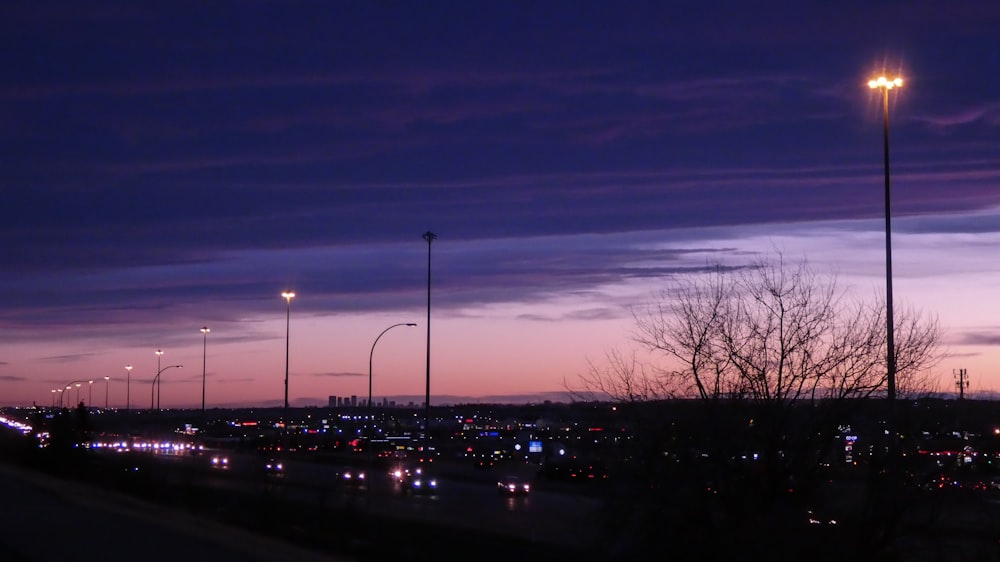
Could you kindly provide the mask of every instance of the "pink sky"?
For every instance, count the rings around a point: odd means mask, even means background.
[[[444,309],[450,298],[445,288],[431,296],[443,309],[432,312],[432,404],[463,398],[530,395],[562,392],[588,369],[588,360],[600,365],[611,346],[629,350],[630,306],[645,303],[658,285],[656,278],[595,286],[575,294],[550,295],[544,302],[512,302]],[[967,369],[973,392],[1000,390],[996,345],[989,339],[996,329],[1000,308],[996,295],[1000,265],[994,258],[1000,235],[900,234],[894,236],[894,289],[897,306],[911,304],[938,316],[945,330],[948,356],[935,370],[941,391],[953,391],[952,370]],[[369,353],[374,339],[384,328],[399,322],[417,322],[418,327],[395,327],[380,338],[374,354],[374,396],[423,398],[425,378],[426,310],[422,307],[396,313],[319,315],[309,312],[309,294],[300,292],[291,305],[290,401],[293,405],[322,404],[328,395],[367,395]],[[50,403],[50,390],[74,379],[94,379],[94,405],[104,405],[104,375],[110,375],[109,402],[113,407],[125,404],[124,364],[133,364],[132,407],[148,406],[158,346],[164,349],[162,366],[180,363],[185,367],[163,372],[162,403],[163,407],[200,407],[203,337],[196,317],[187,326],[175,322],[150,346],[119,348],[110,339],[92,340],[77,337],[58,342],[25,342],[9,348],[9,358],[35,372],[33,380],[4,384],[3,404]],[[791,258],[806,256],[819,270],[836,271],[841,283],[862,295],[884,290],[884,251],[880,234],[860,227],[865,221],[772,225],[735,229],[695,229],[682,233],[644,233],[634,244],[668,249],[730,247],[724,252],[685,254],[686,265],[696,266],[714,259],[733,264],[746,262],[755,251],[767,255],[777,248]],[[211,325],[207,350],[207,405],[280,405],[283,395],[285,336],[284,300],[275,292],[273,315]],[[900,230],[918,231],[921,218],[900,220]],[[974,220],[997,213],[981,213],[951,220]]]

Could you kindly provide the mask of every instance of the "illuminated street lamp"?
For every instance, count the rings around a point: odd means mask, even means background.
[[[161,362],[161,358],[164,353],[161,349],[156,349],[155,353],[157,357],[157,373],[161,372],[160,366]],[[157,388],[157,401],[156,399],[157,408],[159,408],[159,387],[155,387]],[[156,384],[156,377],[154,377],[154,387]]]
[[[157,373],[153,380],[153,389],[151,389],[151,409],[153,409],[153,394],[152,390],[156,389],[156,408],[158,411],[160,407],[159,394],[159,389],[160,387],[158,383],[161,374],[165,371],[171,368],[182,368],[184,365],[172,365],[161,368]]]
[[[202,428],[204,429],[205,414],[206,408],[205,396],[206,378],[207,354],[207,334],[211,331],[207,326],[200,329],[200,330],[203,335],[203,364],[202,397]]]
[[[131,429],[130,399],[130,374],[133,367],[130,363],[124,367],[127,375],[126,378],[126,433],[130,433]]]
[[[282,420],[283,424],[287,429],[288,419],[288,415],[289,401],[288,397],[289,383],[289,362],[290,340],[290,302],[296,295],[294,291],[285,291],[280,294],[286,301],[286,357],[285,368],[284,391],[284,398],[283,415]]]
[[[50,391],[52,399],[51,406],[53,409],[55,406],[55,393],[59,391],[58,389],[53,389]]]
[[[87,406],[89,407],[93,407],[92,404],[92,391],[94,380],[89,380],[88,383],[88,402]]]
[[[68,394],[66,391],[72,390],[75,386],[77,390],[77,404],[79,404],[79,387],[86,381],[79,380],[77,381],[72,381],[68,383],[63,387],[61,396],[60,401],[60,407],[63,407],[63,397],[68,398]]]
[[[105,409],[106,411],[109,407],[109,386],[110,376],[105,376],[104,379],[106,382],[106,392]]]
[[[883,95],[884,139],[883,145],[884,150],[885,247],[886,251],[886,295],[887,367],[887,397],[891,405],[894,403],[896,395],[896,362],[894,342],[892,279],[890,189],[889,140],[889,91],[902,86],[903,81],[899,76],[891,79],[882,76],[868,81],[868,87],[873,90],[880,89]]]
[[[130,373],[133,368],[132,364],[125,365],[127,376],[127,383],[126,390],[127,388],[126,407],[126,412],[129,412],[130,408]]]

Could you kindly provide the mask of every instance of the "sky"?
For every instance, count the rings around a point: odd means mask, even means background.
[[[966,368],[973,392],[1000,392],[1000,41],[1000,5],[990,1],[694,2],[565,2],[49,1],[8,1],[0,25],[0,405],[49,405],[68,382],[95,380],[71,396],[98,405],[145,407],[159,366],[184,365],[161,373],[162,407],[200,407],[203,378],[207,406],[282,405],[287,348],[291,405],[325,404],[328,396],[367,395],[371,359],[373,396],[421,403],[425,392],[428,340],[428,269],[431,277],[430,338],[431,402],[556,400],[609,351],[630,346],[631,309],[645,303],[672,275],[698,271],[711,263],[742,265],[779,251],[835,273],[845,286],[869,296],[885,288],[882,98],[867,87],[868,78],[883,71],[905,78],[890,98],[894,300],[938,316],[949,355],[935,368],[942,390],[954,390],[953,371]]]

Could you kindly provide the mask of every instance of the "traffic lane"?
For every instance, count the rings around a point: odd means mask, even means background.
[[[535,488],[528,496],[508,497],[499,493],[495,480],[477,481],[446,476],[438,478],[438,488],[433,494],[405,494],[385,468],[367,475],[365,485],[359,486],[346,484],[340,477],[345,471],[363,468],[312,462],[290,456],[281,459],[284,469],[282,478],[267,477],[262,468],[267,459],[254,453],[228,454],[228,468],[209,470],[211,454],[187,460],[205,468],[196,479],[200,485],[246,494],[266,494],[286,501],[316,505],[326,508],[371,509],[377,514],[389,517],[435,522],[442,525],[490,532],[553,544],[577,546],[581,537],[596,536],[601,501],[591,496]],[[174,458],[162,457],[163,462],[177,462]]]
[[[5,498],[0,514],[0,545],[4,560],[19,560],[41,562],[73,560],[142,560],[152,562],[243,560],[251,561],[298,560],[310,561],[331,560],[330,556],[323,556],[214,522],[169,510],[113,492],[0,465],[0,497]]]
[[[347,470],[370,469],[363,466],[341,466],[288,458],[283,461],[286,475],[280,482],[272,484],[272,491],[291,501],[319,503],[328,507],[369,508],[383,516],[435,522],[447,526],[473,529],[555,544],[577,546],[581,537],[596,537],[602,500],[591,496],[536,488],[528,495],[509,496],[500,492],[495,479],[472,480],[447,476],[435,476],[439,486],[431,493],[408,493],[389,473],[389,469],[384,467],[374,472],[367,472],[365,484],[359,487],[347,484],[339,477]],[[431,469],[430,474],[437,475],[438,471]]]
[[[594,537],[598,528],[598,520],[601,504],[600,500],[584,496],[547,492],[534,492],[526,496],[511,497],[499,494],[495,485],[441,479],[435,492],[431,494],[405,494],[397,491],[373,496],[372,509],[383,515],[392,515],[424,520],[430,519],[451,526],[493,532],[540,542],[579,547],[581,537]]]

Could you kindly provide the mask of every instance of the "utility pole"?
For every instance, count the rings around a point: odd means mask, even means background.
[[[953,371],[954,375],[956,379],[956,385],[958,389],[959,393],[959,400],[964,400],[965,389],[969,387],[969,382],[966,369],[958,369]]]

